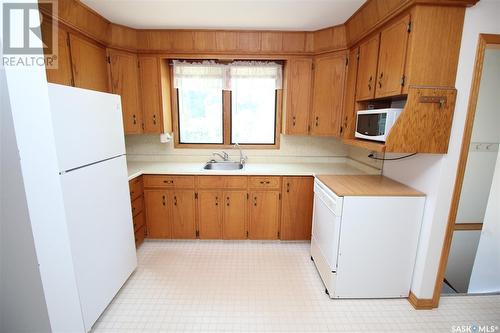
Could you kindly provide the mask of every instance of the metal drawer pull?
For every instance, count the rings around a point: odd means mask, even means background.
[[[164,180],[163,183],[168,184],[174,184],[174,181],[172,180]]]
[[[270,184],[270,181],[260,181],[261,184]]]

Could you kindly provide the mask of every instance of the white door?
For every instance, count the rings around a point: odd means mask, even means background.
[[[60,171],[66,171],[117,156],[125,154],[124,132],[123,128],[120,96],[112,94],[54,84],[49,84],[49,93],[51,112]]]
[[[84,321],[87,331],[89,330],[137,266],[130,200],[128,186],[125,155],[69,172],[62,175],[62,185],[64,202],[75,272]]]

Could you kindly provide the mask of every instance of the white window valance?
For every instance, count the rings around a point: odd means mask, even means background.
[[[200,87],[229,90],[234,86],[233,81],[239,79],[267,79],[274,80],[275,89],[282,89],[282,65],[274,62],[252,61],[239,61],[228,64],[221,64],[214,61],[192,62],[174,60],[173,64],[174,68],[173,72],[174,78],[173,77],[174,88],[182,88],[183,84],[189,83],[192,88],[194,82]]]

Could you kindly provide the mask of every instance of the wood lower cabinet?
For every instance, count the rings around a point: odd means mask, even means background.
[[[131,208],[133,220],[132,219],[136,247],[139,247],[142,243],[147,233],[146,219],[144,205],[143,185],[143,181],[141,176],[140,176],[129,181],[129,190],[131,201]]]
[[[144,193],[148,234],[148,238],[156,238],[160,239],[172,237],[172,197],[168,190],[146,190]]]
[[[75,86],[82,88],[106,92],[110,91],[109,87],[107,61],[106,49],[103,47],[85,38],[69,33],[72,72]]]
[[[223,225],[222,230],[223,234],[222,239],[244,239],[248,238],[247,219],[248,195],[246,190],[244,191],[225,191],[223,194]]]
[[[213,190],[204,190],[198,192],[198,211],[199,233],[199,239],[220,239],[222,236],[222,192]]]
[[[261,191],[251,191],[249,194],[249,239],[260,239],[264,240],[277,239],[279,238],[280,199],[280,191],[267,191],[263,190]]]
[[[196,214],[195,193],[193,190],[173,190],[169,193],[172,197],[172,238],[177,239],[192,239],[196,238],[196,227],[195,218]]]
[[[125,134],[137,134],[142,133],[143,125],[141,106],[139,94],[138,67],[137,55],[131,53],[108,49],[109,60],[110,64],[111,84],[112,92],[121,96],[122,109],[124,130]]]
[[[282,201],[280,237],[283,240],[308,240],[311,236],[312,215],[313,205],[313,195],[314,177],[283,177],[282,197]]]
[[[314,73],[314,86],[312,106],[311,135],[328,136],[340,136],[340,129],[342,124],[344,85],[345,81],[346,61],[347,56],[345,52],[339,52],[332,55],[320,57],[315,60]]]

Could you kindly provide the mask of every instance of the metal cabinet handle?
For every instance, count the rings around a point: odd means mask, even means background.
[[[373,79],[372,75],[371,77],[370,75],[368,82],[368,88],[370,92],[371,90],[372,87],[371,86]]]
[[[217,197],[216,195],[215,200],[216,198],[215,205],[218,206],[218,196]]]
[[[227,202],[227,206],[230,206],[230,197],[226,197]]]
[[[378,81],[379,85],[379,88],[383,87],[382,86],[382,84],[383,72],[380,73],[379,82]]]
[[[254,197],[254,206],[257,206],[257,197]]]
[[[162,203],[164,207],[166,204],[166,198],[164,194],[162,197]]]
[[[175,195],[174,198],[174,205],[177,206],[177,199]]]
[[[315,125],[316,127],[319,126],[319,117],[318,115],[315,119]]]
[[[289,193],[290,191],[290,183],[287,183],[287,187],[286,192]]]
[[[133,114],[133,124],[136,125],[137,123],[136,116],[137,115]]]
[[[292,118],[292,123],[295,128],[296,125],[296,118],[294,115]]]
[[[156,125],[156,115],[153,115],[153,124]]]

